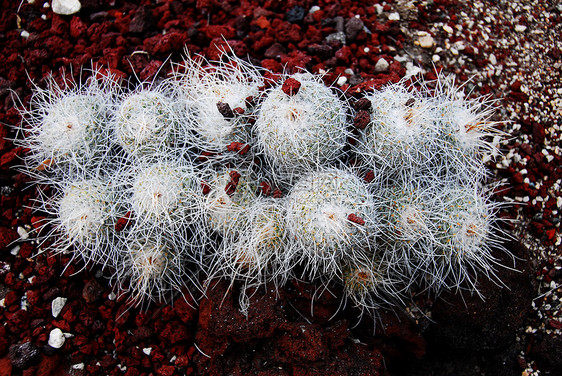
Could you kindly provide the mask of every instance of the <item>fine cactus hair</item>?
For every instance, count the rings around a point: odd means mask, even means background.
[[[311,280],[321,275],[330,277],[338,274],[340,262],[347,258],[353,260],[366,254],[375,252],[374,238],[378,231],[375,212],[376,205],[364,183],[356,176],[346,170],[338,169],[327,169],[316,172],[311,172],[296,183],[286,198],[287,216],[287,230],[291,239],[286,262],[302,264],[306,274]]]
[[[59,252],[65,252],[72,249],[86,264],[96,264],[114,266],[114,260],[118,260],[120,256],[115,246],[115,226],[118,220],[124,213],[119,200],[119,193],[109,180],[92,178],[66,182],[61,184],[56,194],[51,197],[39,201],[39,209],[51,216],[43,225],[49,232],[45,239],[46,240],[56,233],[56,242],[50,247]]]
[[[36,88],[28,110],[20,110],[24,119],[16,143],[29,150],[24,159],[24,169],[38,184],[37,208],[48,215],[39,232],[45,233],[41,243],[58,252],[73,252],[88,265],[100,264],[113,272],[112,280],[138,304],[169,299],[177,291],[203,294],[213,278],[224,278],[242,288],[239,301],[243,311],[248,308],[248,294],[271,283],[276,289],[292,278],[321,285],[325,290],[338,283],[343,291],[342,307],[349,301],[361,310],[375,316],[378,309],[402,305],[413,290],[421,289],[437,294],[445,290],[478,292],[478,279],[483,276],[502,284],[495,272],[500,263],[494,256],[495,249],[507,252],[500,244],[507,235],[497,224],[497,212],[502,205],[492,202],[485,162],[498,154],[496,143],[503,135],[492,120],[492,102],[484,98],[466,99],[452,81],[439,73],[436,81],[415,80],[396,82],[353,101],[337,89],[326,87],[319,76],[308,72],[274,75],[226,52],[218,62],[190,56],[175,66],[169,79],[138,84],[127,91],[111,76],[103,76],[97,71],[83,84],[57,85],[51,76],[45,89]]]
[[[218,172],[212,171],[209,176],[203,179],[203,183],[206,188],[204,203],[204,211],[207,223],[211,229],[221,235],[226,235],[232,233],[237,234],[244,227],[248,219],[246,213],[247,209],[257,197],[256,193],[258,185],[256,179],[249,170],[241,169],[225,168]]]
[[[379,171],[381,175],[388,179],[399,178],[401,174],[413,171],[428,170],[436,156],[433,152],[435,148],[437,129],[432,117],[432,103],[420,93],[406,86],[402,83],[390,85],[366,96],[365,109],[357,111],[355,124],[361,128],[354,147],[356,153],[366,166]],[[357,119],[365,119],[360,126]]]
[[[47,77],[45,89],[34,84],[34,91],[30,100],[29,109],[22,107],[21,113],[23,121],[22,126],[17,129],[20,136],[15,139],[14,143],[30,150],[24,157],[24,171],[34,176],[37,181],[43,183],[60,182],[69,177],[90,175],[94,176],[100,173],[98,166],[109,163],[108,156],[110,151],[109,134],[106,124],[111,112],[111,107],[119,85],[112,75],[103,75],[94,69],[91,76],[83,82],[77,82],[65,74],[60,83],[52,76]]]
[[[142,84],[129,93],[122,93],[112,118],[113,142],[121,147],[126,153],[134,157],[148,157],[165,153],[171,154],[181,146],[183,147],[182,136],[185,132],[184,126],[192,120],[183,112],[181,107],[177,104],[170,88],[164,84],[147,86]]]
[[[195,121],[189,123],[189,129],[193,137],[191,141],[200,151],[216,156],[220,154],[223,158],[228,155],[229,145],[234,143],[249,145],[252,140],[250,129],[255,117],[254,108],[262,93],[260,89],[264,84],[264,78],[256,67],[231,54],[223,52],[223,60],[210,62],[199,56],[195,57],[187,56],[183,63],[178,65],[172,81],[178,96],[186,111],[194,115]]]
[[[294,184],[298,178],[311,170],[332,166],[342,156],[349,135],[347,121],[347,117],[350,111],[346,102],[340,100],[318,77],[307,72],[284,76],[277,85],[268,90],[259,107],[255,128],[258,149],[262,152],[278,181]]]
[[[118,283],[121,291],[128,292],[135,304],[142,305],[147,301],[165,301],[172,297],[176,291],[186,292],[192,295],[201,288],[198,278],[199,268],[192,258],[165,235],[163,236],[156,228],[131,232],[122,239],[121,247],[123,255],[122,260],[118,265],[113,277]]]

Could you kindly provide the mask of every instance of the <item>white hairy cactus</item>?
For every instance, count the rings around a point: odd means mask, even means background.
[[[206,219],[213,230],[222,235],[237,234],[246,224],[248,220],[247,213],[247,209],[253,202],[256,198],[257,182],[251,175],[249,171],[242,169],[223,169],[222,171],[214,173],[210,177],[205,180],[206,190],[206,197],[204,201],[204,210]]]
[[[131,207],[140,225],[145,226],[151,223],[157,226],[170,226],[175,231],[182,227],[188,226],[201,220],[200,214],[203,198],[200,175],[194,169],[188,161],[178,160],[163,160],[135,169],[130,190]]]
[[[434,237],[435,241],[434,249],[427,260],[428,270],[432,272],[430,288],[437,290],[442,288],[455,289],[462,288],[466,283],[471,290],[477,291],[476,283],[479,273],[494,279],[497,261],[492,255],[491,247],[501,248],[500,236],[505,236],[497,225],[497,219],[495,215],[498,209],[498,205],[487,201],[484,194],[478,187],[448,186],[443,187],[441,194],[435,195],[429,204],[431,209],[430,219],[434,225],[435,231]]]
[[[201,151],[213,153],[225,153],[229,151],[228,147],[233,143],[248,145],[251,141],[250,122],[254,115],[254,106],[261,94],[259,88],[264,85],[263,77],[257,68],[230,54],[225,62],[209,62],[203,59],[187,58],[175,74],[174,83],[178,90],[178,97],[184,100],[187,111],[193,114],[196,120],[189,124],[194,135],[192,141]]]
[[[123,96],[112,118],[112,126],[114,134],[114,142],[134,157],[144,157],[156,154],[172,154],[176,148],[182,144],[181,136],[185,131],[184,126],[191,121],[190,117],[183,113],[166,86],[162,85],[154,88],[144,88],[140,87],[136,90]]]
[[[285,221],[285,208],[283,199],[263,198],[258,198],[250,206],[245,209],[245,220],[239,230],[224,234],[222,246],[217,252],[218,258],[213,262],[212,269],[218,270],[213,274],[220,274],[232,280],[242,280],[248,285],[259,285],[272,280],[276,284],[286,279],[286,272],[282,270],[284,253],[287,241]]]
[[[502,136],[491,119],[491,102],[482,99],[468,100],[442,75],[434,83],[393,84],[357,100],[352,108],[316,76],[306,72],[283,76],[268,89],[260,69],[231,55],[217,62],[189,58],[162,84],[144,84],[127,93],[110,76],[60,88],[51,78],[47,89],[37,89],[31,100],[32,109],[21,111],[26,122],[18,129],[25,137],[17,143],[31,150],[24,160],[29,174],[55,192],[53,197],[40,196],[38,208],[51,216],[44,225],[52,229],[46,236],[58,235],[52,248],[59,252],[73,250],[88,263],[108,265],[115,270],[114,279],[139,302],[164,299],[185,287],[200,289],[198,273],[240,281],[244,288],[240,295],[242,310],[247,310],[249,288],[271,283],[277,287],[292,277],[327,284],[334,281],[342,284],[345,296],[364,312],[400,303],[410,288],[420,285],[434,292],[466,288],[476,292],[478,275],[495,278],[496,259],[492,255],[492,247],[501,249],[500,241],[505,235],[495,225],[498,205],[489,202],[487,191],[480,187],[486,175],[484,162],[495,155],[497,138]]]
[[[147,300],[159,301],[168,299],[174,291],[185,291],[184,287],[188,287],[187,291],[191,294],[196,290],[201,290],[196,274],[198,270],[196,265],[186,264],[194,259],[155,229],[140,230],[133,232],[129,232],[128,236],[122,239],[121,250],[123,259],[114,277],[120,283],[120,287],[125,291],[129,291],[133,300],[137,304],[142,304]]]
[[[439,76],[437,81],[432,100],[434,104],[432,111],[438,130],[439,148],[435,150],[435,154],[440,156],[438,163],[432,170],[437,171],[441,170],[458,179],[466,181],[482,180],[486,173],[484,163],[494,157],[499,153],[497,146],[499,140],[505,137],[504,133],[498,129],[498,122],[492,121],[493,110],[492,106],[493,102],[481,97],[474,99],[465,99],[463,91],[454,87],[454,81],[449,77]]]
[[[369,94],[366,98],[369,102],[365,115],[369,117],[369,122],[364,124],[365,129],[361,131],[354,147],[355,152],[368,168],[379,170],[387,180],[395,178],[404,172],[408,173],[412,170],[428,169],[433,159],[437,157],[433,152],[437,134],[437,129],[432,118],[432,103],[421,95],[405,87],[401,84],[393,84],[380,91]]]
[[[304,175],[312,170],[333,165],[336,160],[341,157],[348,138],[347,121],[348,110],[347,105],[315,76],[309,73],[298,73],[293,75],[284,77],[284,81],[267,92],[267,96],[261,103],[255,127],[258,146],[264,155],[275,175],[276,180],[285,181],[292,183],[300,176]]]
[[[60,188],[60,195],[55,197],[54,202],[44,202],[41,209],[53,214],[53,219],[48,223],[59,236],[55,245],[58,251],[73,249],[87,263],[91,262],[114,266],[119,257],[115,245],[115,227],[119,218],[124,214],[124,210],[121,206],[119,194],[109,180],[93,179],[65,182]]]
[[[67,177],[73,178],[77,176],[92,175],[99,173],[98,165],[108,163],[109,145],[109,129],[107,121],[114,97],[116,84],[111,77],[97,77],[93,76],[83,84],[65,81],[64,86],[59,86],[51,76],[47,81],[47,88],[43,89],[36,86],[30,102],[31,110],[22,110],[23,124],[19,131],[27,135],[22,139],[18,139],[14,142],[30,149],[24,160],[29,172],[35,175],[38,180],[44,183],[63,180]],[[48,177],[42,178],[45,173],[51,173]]]
[[[287,228],[291,241],[286,260],[290,263],[302,263],[311,278],[321,275],[333,276],[338,273],[340,262],[346,258],[353,260],[366,254],[373,254],[375,245],[373,240],[378,231],[375,208],[377,206],[364,183],[354,175],[344,170],[330,169],[310,173],[295,184],[287,198]]]

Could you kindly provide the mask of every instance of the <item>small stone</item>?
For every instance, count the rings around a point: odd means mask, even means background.
[[[371,101],[369,99],[365,98],[360,98],[352,105],[353,107],[356,111],[365,110],[370,111],[372,107]]]
[[[52,6],[53,12],[60,15],[69,15],[77,13],[81,8],[81,4],[79,0],[52,0]]]
[[[228,103],[219,101],[216,105],[219,112],[224,118],[229,119],[234,118],[235,116],[233,111]]]
[[[434,41],[433,37],[430,35],[422,35],[424,36],[420,36],[418,40],[420,47],[425,48],[429,48],[433,47]]]
[[[354,119],[354,126],[359,129],[365,129],[370,122],[370,115],[368,111],[364,110],[359,110]]]
[[[339,86],[343,86],[347,81],[347,77],[343,76],[340,76],[337,81],[337,85]]]
[[[22,30],[20,34],[22,38],[27,39],[29,38],[30,34],[28,31],[24,30]]]
[[[495,65],[497,64],[497,59],[494,54],[490,54],[489,59],[490,64]]]
[[[386,72],[388,69],[390,65],[386,59],[382,58],[380,58],[377,62],[374,69],[375,69],[375,72]]]
[[[348,41],[354,41],[359,33],[359,32],[363,30],[365,26],[363,22],[360,18],[356,17],[352,17],[346,22],[345,27],[345,31],[346,37]]]
[[[146,348],[143,348],[143,353],[149,356],[151,354],[152,348],[150,347]]]
[[[33,343],[29,342],[23,343],[10,346],[9,352],[9,356],[13,366],[20,369],[24,369],[28,368],[33,365],[38,363],[41,357],[41,354],[39,350]]]
[[[92,279],[85,284],[82,292],[82,296],[87,303],[92,303],[99,299],[103,291],[103,289],[99,283],[94,279]]]
[[[27,230],[24,228],[20,226],[18,228],[17,226],[17,231],[20,236],[20,239],[25,240],[29,238],[29,234]]]
[[[453,28],[448,25],[444,25],[443,28],[443,30],[447,32],[449,34],[453,34]]]
[[[348,221],[355,223],[362,226],[365,225],[365,221],[363,219],[352,213],[353,214],[349,214],[347,220],[348,218]]]
[[[524,32],[527,28],[527,26],[523,25],[516,25],[514,29],[515,31],[520,32]]]
[[[398,21],[400,20],[400,16],[398,12],[392,12],[394,13],[390,13],[388,17],[388,20],[394,21]]]
[[[313,6],[309,9],[309,13],[312,14],[316,12],[321,9],[319,6],[315,5]]]
[[[282,86],[282,90],[286,95],[291,96],[297,94],[301,86],[301,83],[297,80],[291,77],[285,80]]]
[[[305,15],[305,9],[300,6],[295,6],[289,10],[286,14],[286,21],[290,23],[296,23],[300,22],[304,19]]]
[[[55,328],[50,332],[49,337],[48,343],[51,347],[56,349],[60,348],[64,345],[65,341],[65,337],[63,333],[60,328]]]
[[[83,370],[85,368],[85,364],[83,363],[79,363],[77,364],[73,364],[71,368],[75,370]]]
[[[63,297],[57,297],[52,301],[51,308],[52,314],[54,318],[58,317],[58,316],[64,307],[67,301],[67,298]]]

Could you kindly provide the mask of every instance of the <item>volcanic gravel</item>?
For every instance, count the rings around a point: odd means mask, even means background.
[[[74,15],[55,15],[48,1],[3,1],[0,18],[0,185],[2,215],[0,229],[0,375],[508,375],[556,375],[562,368],[562,274],[560,221],[562,174],[561,133],[562,97],[562,5],[556,0],[438,1],[304,1],[162,0],[158,1],[82,0],[82,9]],[[502,144],[502,154],[489,161],[492,181],[500,182],[493,199],[506,204],[500,213],[511,236],[504,245],[517,259],[498,251],[496,258],[511,268],[497,268],[503,287],[482,279],[478,289],[484,296],[446,293],[437,298],[420,293],[406,309],[380,313],[375,321],[352,307],[341,308],[339,287],[326,290],[292,280],[276,293],[272,287],[255,291],[246,317],[238,310],[238,290],[224,281],[215,281],[199,303],[177,294],[173,302],[137,307],[124,295],[114,294],[105,272],[98,267],[88,269],[69,254],[50,255],[35,240],[42,215],[31,210],[38,193],[28,177],[15,168],[26,150],[14,146],[15,128],[22,121],[17,106],[27,105],[34,85],[44,87],[48,73],[60,79],[65,73],[78,80],[88,77],[88,67],[104,68],[121,77],[146,80],[167,76],[173,62],[180,62],[186,50],[216,60],[226,44],[240,57],[277,73],[304,68],[323,75],[326,84],[340,87],[351,98],[418,72],[431,80],[437,71],[453,74],[470,96],[487,95],[495,101],[496,118],[509,136]]]

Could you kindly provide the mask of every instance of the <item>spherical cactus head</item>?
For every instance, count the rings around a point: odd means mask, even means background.
[[[359,135],[353,149],[366,168],[374,168],[381,171],[387,179],[393,179],[405,172],[430,168],[433,157],[432,150],[435,142],[436,128],[431,117],[431,102],[417,92],[409,90],[400,84],[394,84],[368,95],[365,99],[369,102],[368,110],[360,110],[355,122],[365,129],[358,131]],[[369,114],[369,122],[365,121]]]
[[[287,228],[294,243],[295,254],[302,258],[311,270],[313,275],[319,273],[332,273],[337,267],[336,262],[346,258],[354,258],[356,254],[361,254],[374,251],[374,245],[373,238],[378,230],[375,212],[376,206],[366,186],[358,177],[344,170],[334,169],[329,169],[311,173],[300,180],[293,188],[287,198]]]
[[[146,156],[154,153],[169,152],[177,140],[177,133],[180,126],[179,123],[177,109],[171,98],[157,88],[153,89],[139,89],[125,96],[117,109],[113,119],[113,126],[115,137],[115,142],[119,145],[128,153],[135,156]]]
[[[270,90],[260,106],[259,113],[255,126],[258,145],[274,169],[291,176],[300,176],[305,172],[322,166],[327,167],[341,157],[348,138],[347,121],[348,108],[346,104],[317,78],[309,73],[299,73],[285,78],[284,82]],[[287,81],[295,81],[289,88]],[[295,82],[300,84],[298,91]]]

